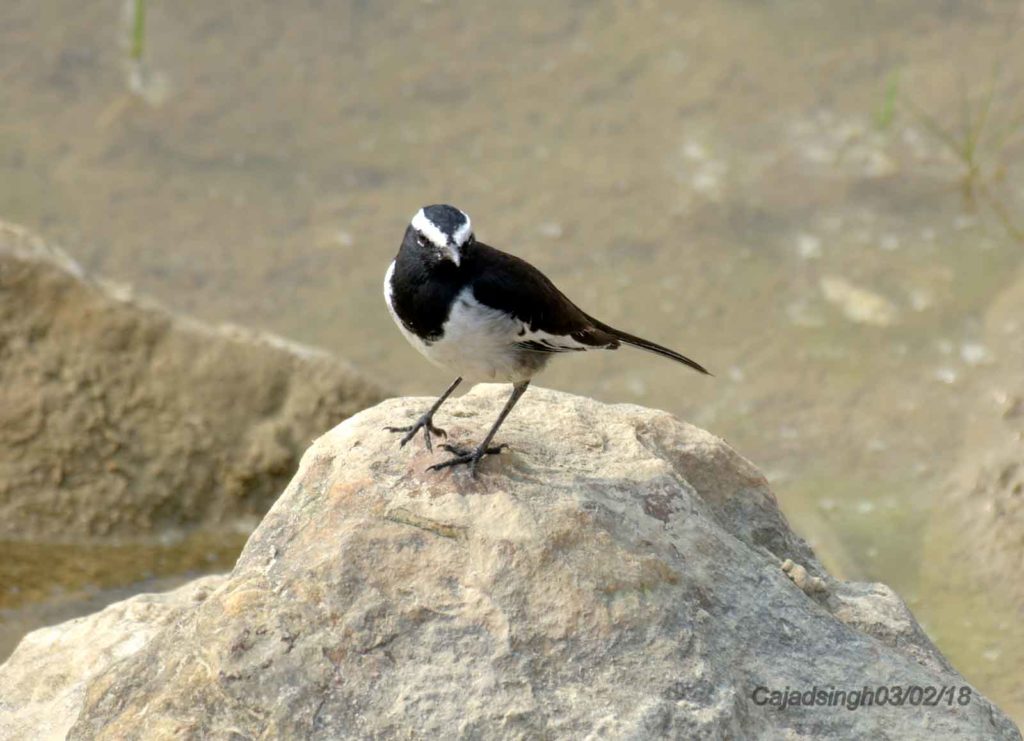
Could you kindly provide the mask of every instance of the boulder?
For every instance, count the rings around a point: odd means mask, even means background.
[[[484,461],[476,481],[464,470],[429,472],[445,451],[427,452],[419,438],[402,450],[384,427],[414,421],[430,400],[395,398],[354,416],[319,438],[303,457],[297,474],[249,540],[231,574],[189,604],[168,604],[156,630],[141,632],[131,651],[83,662],[58,637],[70,627],[50,628],[54,649],[43,658],[33,651],[43,640],[33,633],[0,670],[0,727],[16,716],[25,732],[68,727],[71,739],[218,738],[753,738],[954,738],[1021,739],[1012,723],[953,670],[924,634],[900,598],[884,585],[840,582],[827,574],[806,544],[790,530],[762,474],[721,440],[658,410],[612,405],[532,387],[506,422],[499,437],[510,449]],[[446,404],[436,421],[458,442],[478,441],[503,404],[508,387],[482,386]],[[106,631],[102,613],[93,619],[95,635]],[[63,667],[62,681],[39,666]],[[72,701],[54,705],[57,690]],[[85,691],[54,688],[61,681]],[[96,640],[118,645],[117,635]]]
[[[0,540],[140,534],[167,527],[193,526],[246,515],[262,515],[286,483],[313,436],[384,397],[380,390],[344,362],[266,334],[230,327],[207,325],[175,315],[153,303],[133,297],[130,291],[90,276],[66,254],[19,228],[0,223]]]

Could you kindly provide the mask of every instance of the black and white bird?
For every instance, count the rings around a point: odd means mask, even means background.
[[[432,450],[431,435],[448,437],[445,431],[433,425],[433,416],[462,380],[512,382],[512,393],[484,440],[473,449],[446,443],[443,447],[454,456],[429,468],[437,470],[466,463],[475,477],[477,464],[483,456],[500,452],[504,446],[491,446],[495,434],[532,379],[556,353],[615,349],[623,343],[661,355],[708,375],[706,368],[680,353],[606,325],[579,309],[542,273],[527,262],[476,240],[469,216],[451,205],[430,205],[419,210],[407,228],[397,256],[388,269],[384,281],[384,293],[389,312],[408,341],[431,362],[458,375],[452,383],[414,425],[387,428],[403,434],[402,447],[422,428],[428,450]]]

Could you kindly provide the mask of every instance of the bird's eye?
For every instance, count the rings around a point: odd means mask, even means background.
[[[421,247],[425,247],[427,243],[426,237],[422,234],[417,234],[416,241],[417,239],[417,244]]]
[[[467,240],[467,245],[471,245],[475,244],[476,239],[474,234],[470,234]]]

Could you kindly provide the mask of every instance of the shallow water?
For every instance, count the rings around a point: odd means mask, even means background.
[[[154,542],[129,542],[96,544],[0,542],[3,559],[0,563],[0,661],[4,660],[25,633],[41,625],[53,624],[96,611],[110,603],[143,591],[162,591],[170,589],[202,573],[230,570],[247,536],[241,532],[204,532],[185,535],[167,535]]]
[[[379,285],[410,215],[425,202],[451,201],[472,214],[478,237],[537,263],[582,306],[607,322],[677,348],[711,367],[717,378],[705,379],[649,355],[627,351],[562,359],[539,382],[596,398],[664,407],[723,436],[768,473],[790,519],[832,568],[849,578],[885,580],[903,594],[958,669],[1018,718],[1024,717],[1024,618],[1011,606],[990,603],[989,596],[924,587],[918,569],[943,482],[959,450],[972,374],[1000,349],[979,342],[984,310],[1024,263],[1024,135],[1024,10],[1018,2],[695,2],[669,9],[662,3],[388,3],[150,3],[143,73],[132,87],[122,4],[8,0],[0,7],[0,217],[29,226],[58,241],[90,268],[204,318],[256,325],[336,351],[402,393],[434,394],[450,380],[420,361],[389,322]],[[979,133],[975,157],[956,154]]]

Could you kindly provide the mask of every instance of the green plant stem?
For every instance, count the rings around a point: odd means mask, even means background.
[[[134,0],[134,12],[132,34],[132,42],[130,54],[131,59],[137,62],[141,60],[144,53],[145,43],[146,0]]]

